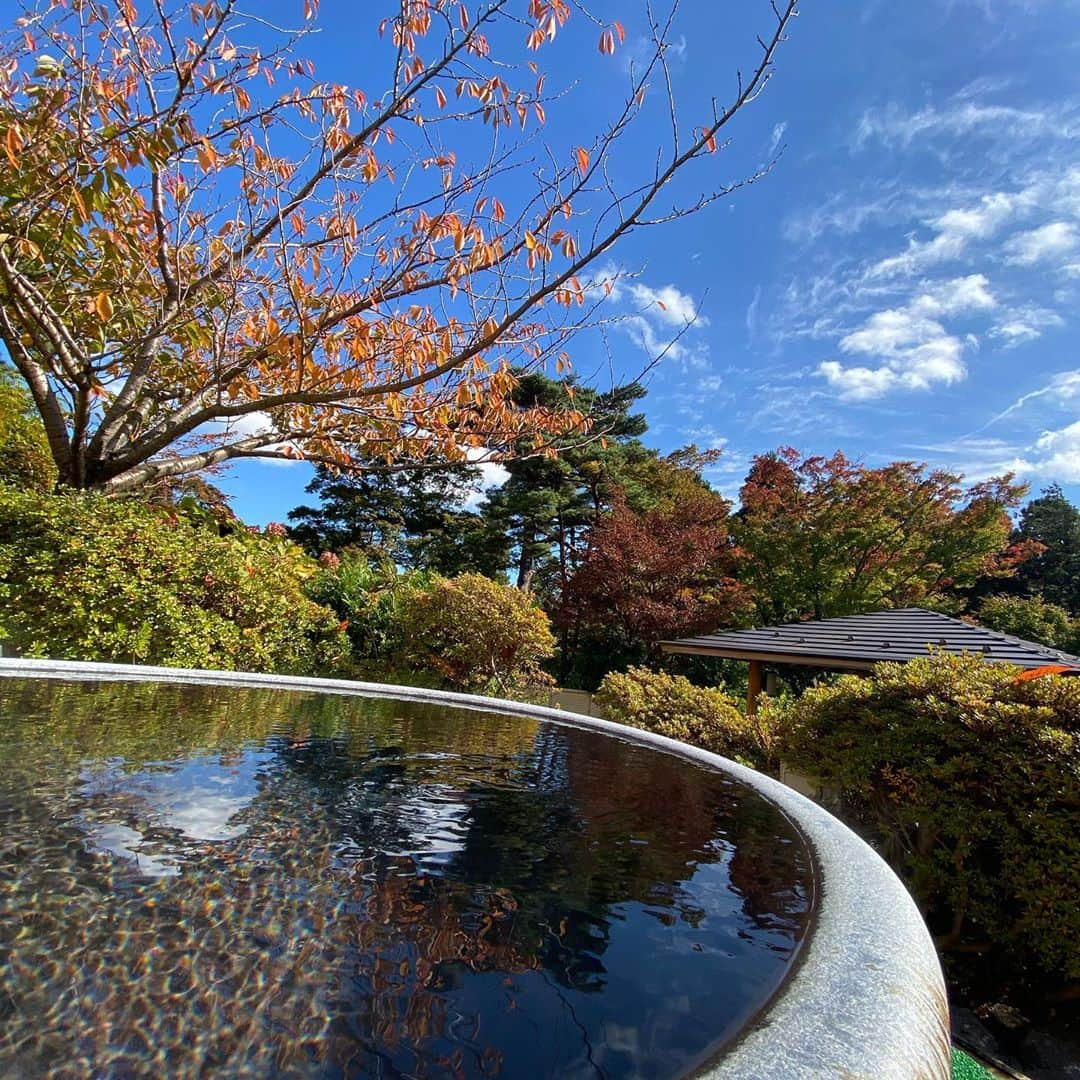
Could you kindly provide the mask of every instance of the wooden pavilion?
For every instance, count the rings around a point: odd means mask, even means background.
[[[913,607],[858,615],[723,632],[660,643],[665,653],[730,658],[749,661],[748,713],[755,713],[757,698],[763,688],[765,665],[800,665],[838,671],[867,672],[880,661],[906,662],[934,651],[958,654],[980,654],[987,663],[1008,663],[1031,671],[1050,666],[1080,675],[1080,657],[927,610]]]

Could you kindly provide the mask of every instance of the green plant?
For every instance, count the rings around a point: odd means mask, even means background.
[[[32,399],[22,386],[15,381],[8,368],[0,365],[0,483],[5,483],[17,488],[39,491],[48,491],[55,485],[57,474],[43,426],[33,411]]]
[[[404,663],[415,669],[436,671],[447,685],[461,689],[481,689],[506,694],[544,685],[549,679],[538,665],[553,654],[555,642],[547,615],[537,606],[531,594],[477,574],[466,574],[450,579],[434,575],[426,586],[405,590],[396,614],[398,639],[394,650]]]
[[[769,727],[758,717],[747,717],[723,690],[696,686],[685,677],[650,671],[642,667],[632,667],[624,673],[611,672],[604,678],[595,699],[608,719],[647,730],[727,756],[754,767],[770,767],[774,761],[773,739]]]
[[[316,562],[272,530],[256,535],[239,527],[222,535],[219,528],[173,510],[154,508],[138,502],[77,493],[55,495],[21,492],[0,484],[0,635],[24,655],[267,671],[308,672],[334,670],[344,661],[348,646],[337,616],[305,596],[304,587],[317,570]]]
[[[997,631],[1056,648],[1070,649],[1077,635],[1077,629],[1068,611],[1056,604],[1048,602],[1041,596],[1024,597],[1004,595],[988,596],[978,609],[978,620],[984,625]]]
[[[765,710],[781,735],[786,760],[841,790],[845,816],[864,831],[909,885],[943,948],[981,956],[990,971],[1035,979],[1080,978],[1080,904],[1080,831],[1075,827],[1080,800],[1080,679],[1055,677],[1023,679],[1016,668],[984,664],[980,658],[939,655],[906,664],[878,664],[870,678],[845,676],[832,685],[810,689],[788,708],[769,703]]]
[[[333,610],[345,624],[351,648],[351,659],[361,674],[388,679],[391,656],[402,642],[402,606],[406,595],[431,585],[433,574],[423,571],[401,572],[393,562],[373,560],[367,552],[348,548],[339,556],[329,552],[320,556],[320,569],[307,590],[311,598]]]

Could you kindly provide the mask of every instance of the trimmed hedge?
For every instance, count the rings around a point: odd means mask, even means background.
[[[697,686],[684,677],[657,672],[641,667],[631,667],[624,673],[612,672],[605,677],[595,697],[607,719],[650,731],[718,753],[754,767],[768,767],[775,763],[773,741],[768,725],[745,715],[723,690]]]
[[[939,655],[905,664],[878,664],[870,678],[842,677],[832,685],[812,688],[791,705],[768,704],[765,715],[780,731],[785,759],[841,790],[845,817],[865,832],[908,884],[944,950],[956,949],[991,966],[995,977],[1041,982],[1080,977],[1080,678],[1019,678],[1018,668],[984,664],[980,658]]]
[[[303,586],[317,571],[317,564],[274,530],[255,535],[238,527],[223,536],[217,526],[176,511],[84,492],[47,495],[0,486],[0,637],[28,656],[188,666],[270,672],[309,673],[333,671],[343,663],[349,648],[337,615],[306,597]]]

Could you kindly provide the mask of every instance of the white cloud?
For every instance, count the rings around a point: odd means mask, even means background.
[[[869,368],[864,366],[847,367],[836,361],[823,361],[819,366],[818,371],[840,394],[844,400],[857,401],[872,400],[883,396],[898,386],[900,382],[898,375],[888,367]]]
[[[1020,410],[1031,401],[1047,397],[1053,402],[1066,402],[1080,396],[1080,368],[1056,373],[1048,384],[1033,391],[1023,394],[1007,408],[993,417],[980,430],[984,429],[1004,419]]]
[[[708,320],[700,314],[692,297],[670,284],[657,288],[636,281],[628,284],[625,289],[641,307],[664,323],[677,327],[681,327],[695,322],[702,326],[708,325]]]
[[[941,105],[929,104],[911,113],[895,103],[865,111],[856,129],[855,147],[860,150],[869,141],[877,141],[887,146],[907,147],[916,139],[944,136],[953,138],[976,134],[988,134],[996,138],[1004,135],[1030,139],[1052,130],[1067,137],[1073,128],[1070,118],[1054,109],[1019,108],[985,103],[962,91]]]
[[[982,274],[973,274],[930,285],[911,302],[911,308],[921,314],[934,316],[953,315],[990,310],[996,307],[996,301],[988,289],[988,279]]]
[[[1035,340],[1042,336],[1045,329],[1063,326],[1065,321],[1056,312],[1033,305],[1009,310],[1005,319],[991,328],[989,332],[991,337],[1002,341],[1005,347],[1010,348]]]
[[[473,510],[477,508],[491,489],[500,487],[509,479],[510,473],[502,463],[482,460],[492,452],[484,447],[467,447],[465,451],[467,459],[478,467],[481,475],[478,481],[467,494],[462,505],[463,509]]]
[[[215,436],[220,442],[222,435],[228,440],[235,440],[261,434],[276,434],[275,424],[268,413],[257,411],[237,417],[211,422],[197,433]],[[287,456],[260,458],[261,463],[278,467],[291,467],[301,463],[303,459],[295,445],[284,442],[273,442],[262,448],[268,453],[282,454],[288,446],[292,445],[297,456]]]
[[[1006,347],[1012,347],[1036,340],[1041,336],[1041,330],[1020,319],[1013,319],[995,326],[990,332],[991,336],[1002,339]]]
[[[966,240],[963,236],[942,232],[929,241],[918,241],[910,239],[906,250],[902,253],[884,258],[870,266],[867,272],[867,278],[884,278],[900,275],[911,275],[934,265],[958,258],[963,252],[966,246]]]
[[[761,297],[761,288],[759,284],[755,289],[753,297],[747,308],[745,319],[746,328],[748,334],[751,339],[755,337],[757,329],[758,313],[758,309]]]
[[[607,264],[599,269],[589,288],[605,290],[610,301],[619,305],[633,304],[633,313],[616,316],[615,324],[647,354],[651,363],[660,357],[679,361],[687,368],[701,368],[708,364],[708,348],[700,336],[687,336],[709,325],[709,320],[700,311],[694,299],[673,284],[653,286],[636,279],[629,273],[612,264]]]
[[[980,239],[988,237],[1015,214],[1018,208],[1022,208],[1030,197],[1027,193],[1014,194],[1002,192],[996,192],[982,196],[975,205],[958,209],[950,209],[931,222],[939,231],[961,237]]]
[[[1017,215],[1028,210],[1034,204],[1035,192],[1028,187],[1014,193],[996,192],[984,195],[973,205],[948,209],[929,220],[928,224],[937,234],[925,242],[910,238],[905,252],[879,260],[867,270],[868,278],[884,278],[900,275],[910,275],[935,265],[960,258],[974,241],[987,240]]]
[[[768,154],[771,155],[776,151],[782,141],[788,125],[785,120],[774,125],[771,136]]]
[[[844,337],[840,343],[840,349],[846,353],[857,353],[875,356],[894,356],[902,352],[944,335],[945,331],[941,324],[916,312],[913,307],[879,311],[870,316],[860,328]]]
[[[1080,396],[1080,369],[1059,373],[1045,386],[1021,396],[1006,410],[994,417],[977,432],[942,445],[912,447],[917,450],[933,452],[951,460],[951,466],[974,482],[1009,472],[1025,477],[1065,483],[1080,483],[1080,420],[1075,420],[1060,428],[1044,429],[1033,441],[1030,436],[1010,441],[999,438],[981,436],[979,432],[1023,408],[1030,400],[1045,399],[1047,405],[1063,405]]]
[[[835,360],[821,362],[817,371],[844,399],[865,401],[881,397],[894,389],[926,390],[937,384],[949,385],[963,379],[967,373],[963,358],[968,341],[947,331],[939,318],[995,308],[997,302],[988,290],[986,276],[975,274],[925,286],[907,305],[875,312],[858,328],[842,338],[838,346],[843,353],[869,356],[882,362],[876,368],[864,365],[846,366]]]
[[[1010,261],[1016,264],[1028,266],[1069,254],[1080,244],[1080,234],[1072,223],[1063,221],[1055,221],[1034,229],[1017,234],[1008,242],[1007,249]]]
[[[1042,434],[1034,445],[1035,459],[1029,463],[1029,471],[1059,482],[1068,483],[1080,482],[1080,419],[1062,429],[1047,431]]]
[[[689,367],[698,368],[704,367],[708,362],[708,354],[706,349],[698,343],[690,345],[661,331],[649,319],[642,315],[634,315],[622,319],[618,324],[647,355],[651,361],[661,358],[680,361]]]

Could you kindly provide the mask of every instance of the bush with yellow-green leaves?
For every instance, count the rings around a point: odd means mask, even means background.
[[[0,365],[0,482],[17,488],[38,491],[48,491],[54,486],[57,476],[45,431],[35,413],[29,395],[8,369]]]
[[[840,790],[846,820],[862,830],[906,881],[943,948],[981,957],[999,976],[1037,982],[1080,978],[1080,678],[1047,676],[1029,679],[1010,666],[984,664],[980,658],[939,655],[905,664],[878,664],[870,678],[844,676],[831,685],[812,688],[788,706],[767,705],[765,719],[780,731],[785,759]]]
[[[342,665],[349,649],[340,618],[305,595],[305,586],[318,569],[316,562],[274,530],[255,535],[241,527],[221,528],[201,515],[88,493],[45,494],[0,484],[0,639],[25,656],[294,673],[332,672]]]
[[[698,746],[755,767],[772,767],[775,756],[774,741],[769,727],[760,718],[746,716],[724,690],[697,686],[684,677],[632,666],[625,673],[612,672],[605,677],[595,697],[606,718]]]
[[[555,643],[549,620],[530,593],[472,572],[449,579],[434,574],[401,594],[394,615],[396,630],[390,645],[391,659],[423,672],[436,673],[445,687],[520,696],[552,682],[540,665],[554,653]]]

